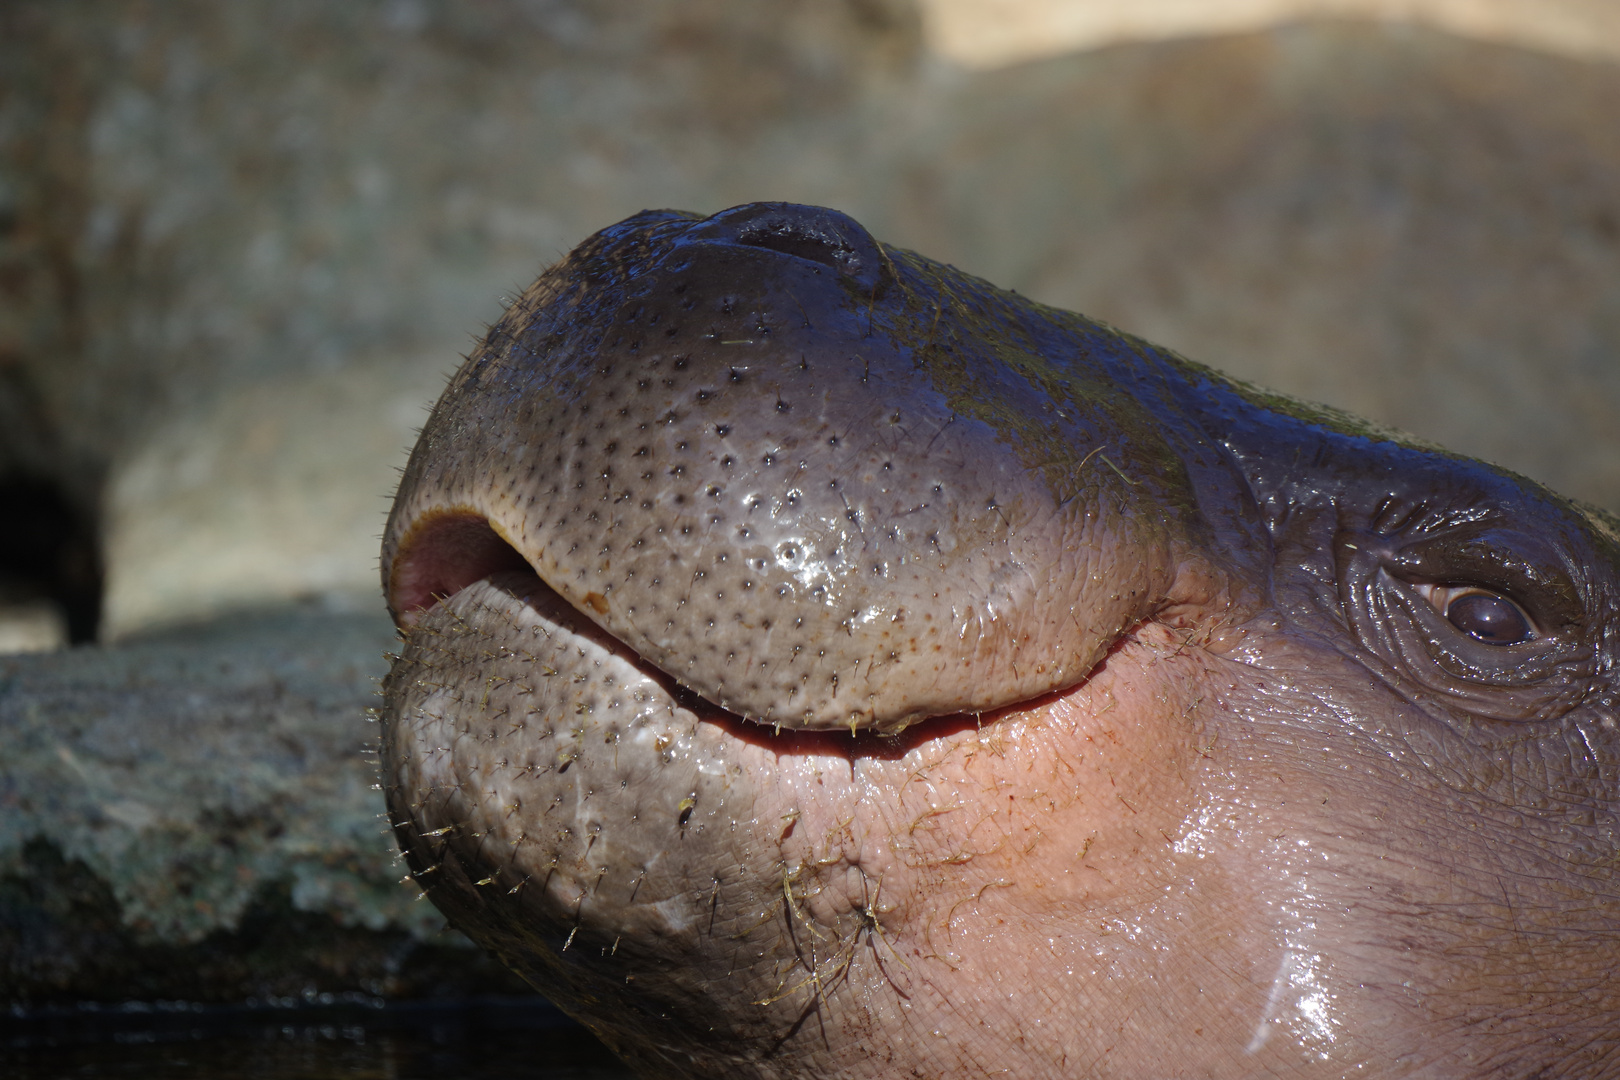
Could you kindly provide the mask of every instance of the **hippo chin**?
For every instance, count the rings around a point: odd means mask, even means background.
[[[1620,533],[1612,520],[1499,470],[1241,385],[1164,350],[878,242],[843,214],[765,203],[711,216],[646,212],[590,238],[517,300],[447,388],[410,459],[385,537],[382,574],[405,643],[384,688],[383,777],[396,833],[416,877],[443,912],[650,1077],[1591,1077],[1620,1075],[1620,602]]]

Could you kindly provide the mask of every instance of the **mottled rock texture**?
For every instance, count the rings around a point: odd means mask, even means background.
[[[0,659],[0,1002],[35,1006],[57,1001],[172,998],[223,1001],[345,991],[390,995],[517,988],[398,880],[403,872],[385,836],[374,781],[375,728],[366,718],[393,634],[384,620],[291,613],[238,627],[213,626],[112,648],[86,648],[45,656]]]
[[[594,229],[648,206],[710,211],[755,198],[838,205],[884,236],[1059,305],[1098,315],[1246,377],[1367,414],[1610,506],[1620,505],[1620,364],[1620,137],[1610,119],[1620,66],[1400,24],[1312,23],[1232,36],[1127,44],[969,75],[923,53],[916,11],[898,0],[760,7],[715,1],[618,6],[594,3],[178,5],[18,4],[6,8],[0,162],[7,303],[0,335],[0,410],[26,417],[0,437],[4,468],[53,474],[102,514],[108,567],[107,630],[113,636],[242,604],[313,594],[370,604],[374,541],[391,472],[443,376],[507,293]]]
[[[592,230],[647,204],[732,202],[775,189],[797,167],[842,172],[849,153],[815,163],[806,132],[841,125],[878,86],[910,70],[918,42],[913,12],[886,0],[773,4],[667,0],[655,3],[429,3],[157,5],[19,3],[0,12],[0,196],[10,228],[1,257],[12,296],[0,335],[0,398],[21,400],[41,431],[8,455],[21,468],[59,472],[86,501],[104,505],[108,567],[107,629],[114,634],[289,594],[374,592],[372,564],[393,472],[441,381],[503,296]],[[308,433],[310,395],[342,403]],[[245,490],[256,514],[224,510],[223,489]],[[327,503],[312,529],[307,507]]]
[[[1099,0],[919,0],[924,13],[928,47],[970,68],[996,67],[1126,41],[1199,36],[1257,30],[1284,22],[1328,18],[1410,22],[1485,40],[1513,43],[1579,56],[1613,58],[1620,54],[1620,10],[1607,0],[1216,0],[1136,0],[1128,5]]]
[[[1395,25],[1311,24],[1246,35],[1121,46],[969,76],[926,62],[913,11],[901,4],[790,5],[784,17],[721,2],[616,8],[597,4],[164,6],[18,4],[8,9],[3,167],[10,296],[3,341],[5,400],[37,430],[11,425],[4,454],[14,467],[54,473],[104,512],[112,634],[290,594],[358,595],[369,588],[371,547],[396,456],[458,352],[507,291],[596,227],[650,205],[712,210],[749,198],[786,198],[842,206],[885,235],[1046,300],[1110,319],[1242,375],[1354,410],[1528,473],[1583,498],[1620,506],[1620,435],[1607,420],[1620,400],[1620,142],[1607,110],[1620,88],[1617,66]]]

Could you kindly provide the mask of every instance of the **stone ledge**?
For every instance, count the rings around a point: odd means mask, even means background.
[[[381,997],[522,992],[522,985],[456,934],[409,885],[382,816],[368,716],[394,635],[386,618],[286,610],[184,629],[119,646],[0,658],[0,952],[0,1001],[14,1006],[73,1000],[163,999],[220,1002],[357,991]]]

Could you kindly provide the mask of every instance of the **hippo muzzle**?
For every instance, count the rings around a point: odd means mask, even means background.
[[[646,212],[591,237],[517,300],[451,382],[410,457],[384,538],[382,576],[404,644],[385,685],[382,786],[413,874],[446,915],[650,1076],[1620,1076],[1620,733],[1616,670],[1620,545],[1613,520],[1493,468],[1238,383],[1098,323],[1040,305],[876,240],[841,213],[761,203],[714,216]]]

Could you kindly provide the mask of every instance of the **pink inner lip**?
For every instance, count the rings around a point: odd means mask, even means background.
[[[466,508],[436,511],[414,525],[404,541],[390,571],[388,586],[390,605],[399,626],[415,626],[424,612],[440,600],[454,595],[466,586],[498,573],[513,571],[532,571],[526,559],[496,532],[483,515]]]

